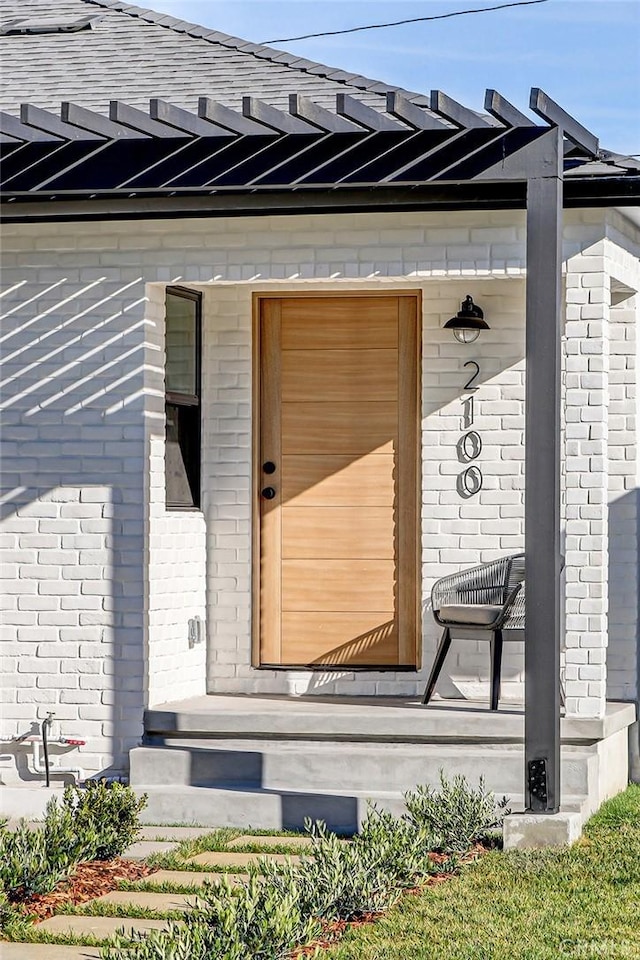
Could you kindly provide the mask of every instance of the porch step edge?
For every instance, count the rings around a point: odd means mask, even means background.
[[[441,770],[464,775],[469,782],[475,784],[484,776],[487,788],[504,793],[521,790],[524,765],[523,747],[496,746],[490,749],[473,745],[402,744],[398,745],[353,743],[349,744],[293,742],[241,742],[218,741],[216,746],[185,745],[141,746],[130,751],[130,781],[132,785],[174,786],[299,792],[302,784],[308,792],[319,793],[389,791],[401,794],[421,784],[439,785]],[[566,789],[572,793],[587,793],[597,758],[589,749],[562,748],[562,776]]]
[[[336,791],[332,794],[316,795],[295,791],[238,790],[202,787],[138,785],[134,789],[137,795],[147,794],[147,805],[142,815],[143,821],[156,823],[195,822],[212,828],[229,827],[260,829],[285,829],[304,830],[306,818],[325,821],[330,829],[339,834],[348,835],[357,832],[368,811],[370,803],[399,817],[406,811],[403,794],[389,791],[345,792]],[[587,796],[566,794],[562,799],[561,810],[565,812],[579,812],[584,822],[590,811]],[[517,813],[524,811],[525,803],[523,794],[512,794],[509,798],[511,811]]]

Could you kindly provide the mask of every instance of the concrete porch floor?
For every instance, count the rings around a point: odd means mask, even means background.
[[[462,743],[485,742],[522,743],[524,739],[524,706],[507,700],[493,713],[485,703],[475,701],[435,699],[426,707],[417,698],[312,696],[306,697],[252,695],[204,695],[197,697],[158,705],[145,710],[145,736],[255,737],[280,737],[309,740],[355,740],[405,742],[451,742]],[[561,721],[562,743],[591,743],[605,739],[628,727],[635,719],[635,706],[628,703],[608,702],[604,718],[563,717]]]

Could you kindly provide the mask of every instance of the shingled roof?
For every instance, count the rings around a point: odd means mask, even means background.
[[[545,121],[542,126],[493,90],[485,92],[485,113],[475,112],[435,89],[428,97],[115,0],[2,0],[0,102],[1,197],[4,216],[15,219],[55,215],[100,216],[113,201],[124,216],[140,203],[145,216],[187,210],[196,216],[207,210],[287,210],[315,203],[326,209],[360,209],[361,205],[412,209],[432,205],[449,209],[479,205],[524,206],[530,171],[557,162],[556,129],[564,138],[565,205],[638,203],[638,161],[601,151],[597,138],[537,87],[531,90],[530,109]]]
[[[14,20],[57,19],[62,22],[94,15],[91,27],[75,32],[54,32],[0,36],[0,108],[14,114],[20,102],[30,102],[40,107],[57,109],[64,99],[107,113],[109,101],[118,98],[133,106],[147,107],[150,97],[164,97],[180,107],[193,108],[198,96],[207,96],[238,109],[243,96],[251,95],[282,109],[287,107],[288,94],[293,91],[309,97],[322,106],[333,107],[337,93],[347,93],[383,111],[386,93],[400,88],[258,44],[116,0],[24,0],[3,0],[0,27]],[[402,91],[412,101],[428,108],[428,96]]]

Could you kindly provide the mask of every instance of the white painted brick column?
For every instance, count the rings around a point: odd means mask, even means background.
[[[602,718],[606,703],[606,652],[608,628],[608,443],[610,343],[609,336],[610,281],[606,273],[603,244],[599,243],[567,262],[565,347],[566,353],[565,460],[566,482],[566,634],[565,681],[567,714]]]

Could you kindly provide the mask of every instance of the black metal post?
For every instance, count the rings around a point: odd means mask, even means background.
[[[527,179],[527,206],[526,381],[525,548],[526,560],[525,693],[525,794],[529,811],[553,813],[560,808],[560,589],[561,585],[560,542],[560,377],[562,180],[559,163],[544,170],[548,175]],[[559,131],[556,147],[561,158],[561,135]]]

